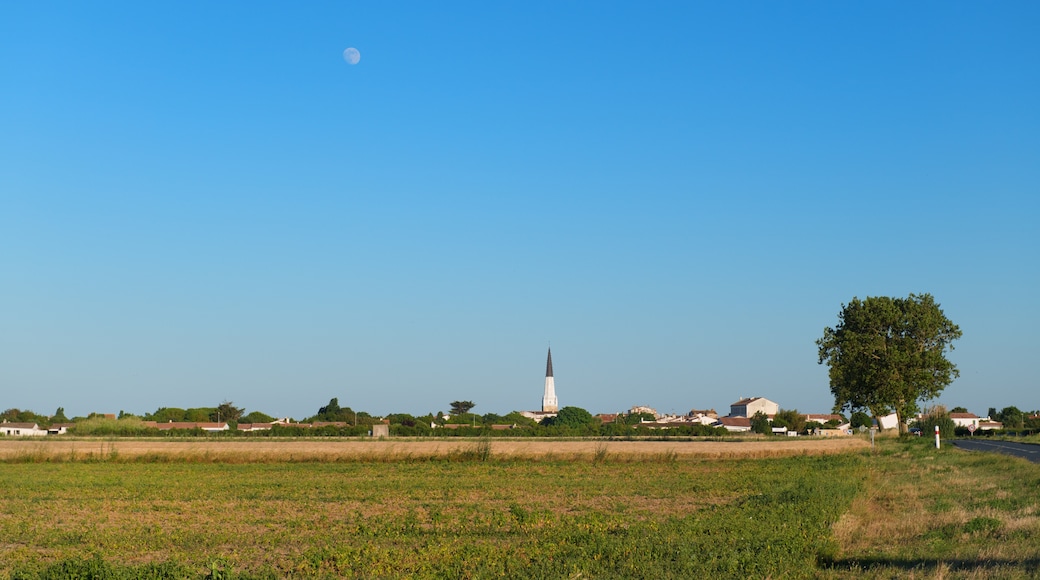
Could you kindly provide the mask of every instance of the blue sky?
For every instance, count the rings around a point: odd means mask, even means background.
[[[833,403],[814,342],[851,297],[931,292],[964,334],[950,355],[962,373],[939,400],[982,414],[990,407],[1040,408],[1035,371],[1040,203],[1040,6],[1031,2],[713,3],[552,2],[536,3],[238,2],[40,2],[0,6],[0,406],[73,414],[216,405],[223,400],[278,416],[308,417],[330,399],[374,414],[435,412],[467,398],[483,413],[539,408],[546,348],[551,342],[559,403],[607,413],[646,404],[666,413],[727,406],[742,396],[763,396],[806,412],[827,412]],[[347,46],[361,51],[357,66],[341,58]]]

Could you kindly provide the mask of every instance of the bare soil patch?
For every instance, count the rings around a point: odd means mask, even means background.
[[[472,451],[488,440],[466,439],[393,439],[387,440],[343,439],[325,440],[303,439],[281,440],[255,439],[246,440],[186,439],[170,440],[140,439],[67,439],[56,437],[43,439],[0,439],[0,460],[24,457],[111,458],[139,458],[144,457],[225,460],[233,461],[378,460],[403,460],[411,458],[447,457]],[[754,458],[841,453],[868,447],[869,443],[859,437],[819,439],[813,438],[716,441],[643,441],[495,439],[490,440],[491,456],[497,458],[602,458],[619,459],[658,458]]]

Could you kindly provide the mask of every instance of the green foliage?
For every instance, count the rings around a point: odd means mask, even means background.
[[[820,555],[831,546],[830,529],[862,488],[865,468],[862,458],[837,456],[755,460],[665,461],[615,461],[605,454],[590,461],[515,461],[491,454],[491,441],[479,440],[456,457],[433,462],[321,463],[269,464],[126,464],[78,463],[19,466],[19,473],[0,472],[5,498],[5,516],[0,522],[0,534],[19,549],[6,552],[0,574],[18,578],[131,578],[372,577],[461,578],[506,577],[559,578],[675,577],[811,578],[817,575]],[[568,499],[566,510],[544,505],[546,488]],[[96,518],[95,513],[132,513],[136,525]],[[60,521],[62,525],[25,525],[35,521]],[[218,508],[236,504],[234,518]],[[59,493],[63,501],[39,501]]]
[[[805,431],[807,422],[805,416],[794,409],[787,410],[780,408],[774,417],[772,423],[772,427],[786,427],[789,431],[793,431],[797,433],[802,433]]]
[[[223,401],[209,416],[209,421],[214,422],[237,422],[244,413],[244,409],[236,407],[229,401]]]
[[[200,423],[210,422],[215,415],[217,409],[215,408],[204,407],[206,408],[191,408],[186,410],[183,421],[192,422],[202,422]]]
[[[22,566],[14,570],[11,575],[11,580],[65,580],[88,579],[121,580],[177,580],[198,577],[196,572],[190,567],[172,562],[142,564],[144,565],[122,565],[109,563],[99,554],[95,553],[90,559],[64,559],[46,566],[36,566],[30,565]]]
[[[39,415],[29,410],[20,410],[16,408],[11,408],[0,413],[0,420],[6,420],[9,422],[15,422],[36,423],[41,426],[50,426],[51,422],[48,417]]]
[[[539,423],[532,418],[524,416],[518,411],[513,411],[503,417],[503,423],[516,425],[519,427],[533,427]]]
[[[454,401],[450,403],[451,407],[451,415],[461,415],[466,414],[477,405],[471,401]]]
[[[128,417],[121,419],[112,419],[101,416],[96,417],[78,421],[69,429],[69,433],[78,436],[138,436],[158,434],[156,430],[145,425],[139,417]]]
[[[258,411],[253,411],[239,418],[239,423],[272,423],[275,419],[275,418]]]
[[[561,427],[569,429],[581,431],[593,429],[599,425],[600,421],[594,417],[586,410],[582,408],[571,406],[567,406],[559,409],[556,417],[547,418],[543,421],[543,425],[551,427]]]
[[[990,517],[975,517],[966,523],[963,528],[964,532],[970,534],[976,534],[989,535],[999,530],[1004,524],[998,519]]]
[[[160,407],[153,413],[143,415],[144,420],[159,422],[164,423],[173,421],[174,422],[178,422],[183,421],[186,413],[184,409],[174,408]]]
[[[326,406],[320,407],[317,414],[303,421],[308,423],[315,422],[341,422],[348,423],[352,425],[371,425],[371,416],[365,413],[357,413],[349,407],[341,408],[338,402],[338,398],[332,398]],[[368,418],[370,420],[363,420],[363,416]]]
[[[1028,413],[1024,420],[1023,425],[1024,428],[1034,430],[1040,430],[1040,411],[1033,411]]]
[[[1004,429],[1020,429],[1024,427],[1025,419],[1025,414],[1015,406],[1004,407],[998,414],[995,420],[1000,421],[1003,425]]]
[[[869,428],[873,426],[873,419],[869,414],[861,411],[856,411],[852,413],[850,421],[850,428],[857,429],[862,426]]]
[[[921,430],[923,436],[934,435],[935,426],[939,426],[940,437],[944,439],[949,439],[955,437],[956,433],[956,425],[943,406],[936,406],[923,415],[920,419],[914,422],[914,425]]]
[[[171,422],[198,422],[202,423],[214,421],[219,407],[211,407],[193,408],[185,409],[161,407],[153,413],[144,415],[143,419],[149,421],[153,421],[161,423]],[[222,422],[227,419],[221,418]]]
[[[385,417],[391,425],[401,425],[409,427],[415,427],[418,422],[414,416],[404,413],[389,414]]]
[[[644,421],[651,422],[656,421],[656,417],[653,414],[644,412],[634,413],[624,415],[624,423],[628,425],[635,425]]]
[[[828,363],[831,391],[838,409],[869,409],[876,418],[895,411],[899,418],[900,430],[904,429],[905,419],[918,411],[918,402],[936,398],[960,373],[944,354],[963,333],[946,316],[930,294],[910,294],[908,298],[870,297],[862,301],[856,298],[842,308],[836,328],[825,327],[823,336],[816,341],[820,364]]]
[[[458,444],[467,455],[435,460],[225,464],[220,462],[105,463],[101,462],[27,463],[0,470],[4,512],[0,532],[7,546],[0,561],[0,578],[98,579],[189,578],[473,578],[496,577],[561,578],[1036,578],[1038,467],[1025,461],[983,453],[963,453],[947,445],[938,451],[925,438],[879,439],[877,453],[759,459],[616,459],[601,446],[587,460],[518,460],[479,449],[480,440]],[[546,489],[566,501],[566,510],[545,502]],[[880,473],[893,483],[878,487]]]
[[[63,407],[58,407],[54,415],[50,418],[51,422],[56,423],[68,423],[69,419],[65,415]]]
[[[750,419],[752,432],[762,434],[772,434],[771,425],[767,415],[760,411],[757,411]]]
[[[318,412],[317,416],[323,417],[338,417],[342,409],[338,403],[338,398],[332,398],[328,404],[328,405],[321,407]]]

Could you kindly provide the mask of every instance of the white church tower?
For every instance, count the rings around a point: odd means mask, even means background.
[[[555,391],[551,355],[551,347],[548,352],[544,392],[542,404],[542,413],[558,413],[558,403]]]

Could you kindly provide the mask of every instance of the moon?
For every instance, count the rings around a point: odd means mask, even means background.
[[[343,57],[346,62],[351,65],[355,65],[359,63],[361,56],[359,51],[356,48],[350,47],[345,49],[343,53]]]

